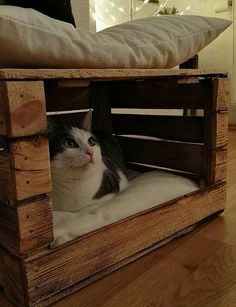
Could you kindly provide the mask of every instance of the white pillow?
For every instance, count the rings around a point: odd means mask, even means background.
[[[43,68],[169,68],[179,64],[197,53],[214,39],[232,23],[227,20],[207,17],[193,16],[163,16],[153,17],[137,20],[112,27],[97,33],[93,33],[80,29],[76,29],[70,24],[53,19],[34,10],[10,6],[0,6],[0,67]]]

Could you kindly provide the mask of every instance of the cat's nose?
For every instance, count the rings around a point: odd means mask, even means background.
[[[89,155],[91,159],[92,159],[94,152],[92,149],[90,149],[86,151],[86,154]]]

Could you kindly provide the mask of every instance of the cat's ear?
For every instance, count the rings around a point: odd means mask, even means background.
[[[81,128],[87,131],[91,131],[92,129],[92,111],[88,111],[84,117],[80,125]]]

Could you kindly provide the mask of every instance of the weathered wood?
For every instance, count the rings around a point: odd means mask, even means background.
[[[166,139],[171,140],[186,141],[191,142],[203,142],[204,129],[204,121],[202,117],[196,117],[174,116],[161,116],[143,115],[121,114],[112,114],[113,132],[119,135],[141,135],[157,137]]]
[[[106,131],[112,132],[112,126],[111,111],[110,100],[113,95],[110,91],[109,87],[105,86],[103,86],[100,84],[93,84],[90,89],[90,98],[92,107],[94,111],[93,114],[93,130]]]
[[[97,272],[118,262],[162,240],[208,216],[223,209],[225,204],[225,184],[220,184],[191,194],[170,202],[162,208],[152,209],[106,228],[73,241],[68,244],[45,252],[42,256],[29,258],[24,260],[26,274],[28,286],[28,293],[31,304],[51,296],[60,290],[70,286]]]
[[[217,181],[226,179],[226,170],[227,154],[228,132],[228,114],[219,112],[219,113],[210,112],[205,115],[206,116],[205,120],[206,124],[205,131],[205,165],[207,181],[212,183]]]
[[[47,306],[60,300],[66,296],[75,292],[76,291],[80,290],[98,280],[127,265],[132,262],[137,260],[141,257],[167,244],[176,238],[180,237],[186,234],[194,229],[196,225],[196,224],[186,228],[167,238],[131,256],[105,269],[85,279],[78,283],[74,284],[65,291],[57,293],[52,297],[47,298],[43,301],[39,303],[41,307]]]
[[[133,162],[170,168],[184,171],[189,172],[201,174],[203,173],[204,157],[204,149],[203,145],[197,144],[176,142],[170,141],[171,142],[149,139],[138,138],[124,137],[118,137],[124,156],[125,160],[129,162]]]
[[[224,111],[228,109],[230,94],[230,84],[229,79],[225,78],[213,78],[213,106],[212,110],[215,111]]]
[[[87,87],[90,85],[90,81],[89,80],[85,80],[81,79],[82,80],[75,79],[71,79],[69,80],[59,80],[57,83],[57,85],[58,87],[62,87],[67,88],[67,87],[71,88],[76,87],[76,88]]]
[[[197,83],[201,82],[199,80],[199,78],[195,77],[191,77],[187,78],[182,78],[177,80],[177,83],[182,84],[186,83],[185,84],[193,83]]]
[[[14,170],[15,181],[16,189],[15,200],[21,200],[37,195],[45,193],[51,192],[51,183],[49,155],[48,144],[48,140],[44,138],[37,138],[30,141],[20,141],[11,143],[10,147],[11,157],[11,166]]]
[[[5,105],[1,108],[0,112],[4,112],[4,116],[0,116],[0,120],[5,122],[1,126],[0,134],[17,137],[22,136],[32,135],[45,132],[47,126],[46,119],[46,112],[44,92],[43,82],[39,81],[26,82],[24,81],[2,81],[0,85],[2,92],[3,90],[2,99],[1,103]]]
[[[223,165],[225,161],[221,164],[216,160],[220,158],[219,151],[226,149],[227,144],[228,140],[228,116],[227,111],[229,95],[229,83],[227,79],[223,78],[213,78],[212,82],[213,86],[211,96],[210,94],[211,99],[207,100],[204,110],[204,132],[205,154],[204,160],[205,162],[205,179],[207,183],[211,183],[215,182],[219,180],[225,180],[226,173],[226,169],[225,165]],[[218,152],[218,155],[215,154]]]
[[[9,153],[5,150],[0,152],[0,202],[2,202],[8,204],[12,203],[12,201],[14,197],[14,186],[13,177],[10,165],[10,157]]]
[[[0,183],[0,201],[13,205],[16,202],[34,196],[51,192],[51,186],[50,165],[48,145],[48,139],[41,137],[34,138],[30,138],[27,140],[22,140],[10,142],[6,147],[8,147],[2,152],[0,152],[0,172],[1,176]]]
[[[5,148],[0,153],[0,200],[17,206],[11,208],[2,204],[0,208],[0,243],[13,253],[22,255],[18,259],[8,253],[0,270],[8,270],[4,277],[0,277],[0,281],[7,290],[6,293],[15,303],[19,301],[24,306],[51,302],[69,293],[80,284],[116,265],[123,265],[138,253],[151,248],[210,215],[223,210],[225,202],[225,192],[227,129],[226,108],[228,91],[225,73],[194,70],[103,70],[0,70],[1,85],[0,90],[0,134],[11,137],[0,140],[0,147]],[[47,140],[42,137],[36,138],[31,135],[44,133],[46,126],[46,115],[44,93],[44,84],[46,88],[47,112],[72,110],[70,115],[61,115],[55,118],[67,117],[78,123],[78,117],[74,110],[94,108],[95,128],[110,129],[110,108],[171,109],[204,109],[204,117],[170,117],[130,115],[113,115],[114,131],[118,134],[133,134],[164,138],[169,141],[126,137],[119,137],[127,162],[138,162],[185,172],[189,172],[198,178],[204,176],[208,184],[205,188],[164,204],[162,208],[153,208],[104,228],[88,234],[59,247],[46,250],[44,246],[49,244],[53,238],[52,231],[52,211],[49,199],[39,198],[51,190],[50,170]],[[191,141],[202,144],[186,143]],[[216,181],[220,183],[209,186]]]
[[[6,251],[2,248],[0,248],[0,249],[1,273],[4,273],[3,274],[0,278],[1,285],[2,285],[4,289],[4,293],[7,297],[14,305],[19,306],[26,306],[26,294],[27,290],[26,289],[26,285],[24,275],[22,268],[21,261],[15,257],[11,255]]]
[[[224,181],[226,180],[227,172],[227,163],[223,163],[225,164],[220,164],[215,166],[215,170],[213,175],[214,181],[215,182]]]
[[[228,142],[228,114],[226,113],[217,113],[212,115],[217,117],[215,118],[216,122],[216,133],[214,129],[212,132],[213,136],[213,149],[215,149],[226,146]]]
[[[6,92],[5,83],[1,81],[0,82],[0,135],[2,135],[6,134],[7,130],[7,124],[6,120],[7,116],[6,103],[5,105],[6,97]]]
[[[53,231],[52,208],[51,202],[49,197],[45,197],[37,200],[32,200],[28,203],[23,204],[15,208],[12,208],[8,206],[0,205],[0,243],[13,253],[19,255],[47,245],[53,241]]]
[[[157,79],[153,80],[134,81],[115,83],[111,85],[111,90],[113,94],[111,102],[111,108],[123,108],[168,109],[181,109],[185,108],[194,109],[199,109],[204,108],[204,106],[210,98],[209,94],[211,83],[207,80],[203,80],[197,84],[177,84],[175,79],[170,79],[162,80]]]
[[[0,79],[6,80],[9,79],[27,80],[58,79],[85,79],[102,80],[106,79],[110,80],[119,79],[126,79],[150,77],[166,77],[177,76],[185,78],[187,76],[218,76],[222,77],[227,75],[227,72],[223,72],[219,70],[192,69],[183,69],[179,70],[173,69],[0,69]]]

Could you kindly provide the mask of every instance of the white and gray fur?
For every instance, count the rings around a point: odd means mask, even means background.
[[[114,160],[111,153],[114,149],[110,150],[110,146],[114,146],[114,141],[102,136],[97,139],[91,132],[91,115],[88,113],[81,124],[81,128],[63,125],[51,125],[49,132],[49,138],[51,165],[52,183],[53,187],[52,192],[53,209],[60,211],[78,212],[82,208],[95,203],[107,201],[111,199],[119,192],[125,189],[128,183],[122,163],[115,163],[118,161],[115,157]],[[116,147],[116,156],[120,154]]]

